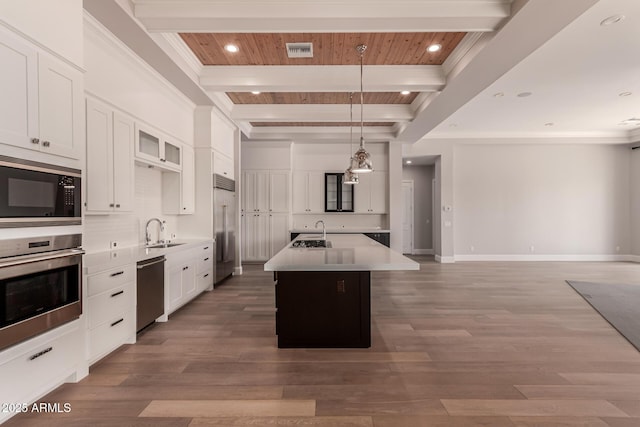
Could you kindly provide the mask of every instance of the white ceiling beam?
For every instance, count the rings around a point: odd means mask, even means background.
[[[208,91],[219,92],[248,92],[252,91],[269,92],[335,92],[360,91],[360,66],[342,65],[333,66],[204,66],[200,79],[200,85]],[[364,92],[398,92],[404,90],[424,92],[439,91],[445,86],[446,80],[440,65],[415,65],[395,66],[377,65],[379,66],[364,66]]]
[[[347,122],[350,116],[348,104],[279,104],[275,105],[269,104],[238,104],[233,107],[231,118],[235,121],[274,122],[288,121],[299,122]],[[364,121],[371,122],[386,122],[407,121],[413,118],[412,107],[408,104],[395,104],[391,105],[369,104],[364,106]],[[353,117],[355,121],[360,121],[360,106],[354,106]]]
[[[397,0],[393,1],[379,0],[233,0],[133,0],[135,15],[150,32],[248,32],[252,33],[285,32],[362,32],[489,31],[494,31],[511,12],[511,0]]]
[[[271,140],[284,140],[282,139],[297,141],[327,141],[338,142],[342,141],[347,145],[349,142],[349,127],[324,127],[320,128],[306,127],[257,127],[253,126],[248,136],[250,139]],[[394,127],[390,126],[388,127],[369,127],[364,129],[364,135],[366,142],[372,142],[389,141],[394,139]],[[357,142],[354,131],[354,147]],[[359,139],[359,131],[357,134]]]

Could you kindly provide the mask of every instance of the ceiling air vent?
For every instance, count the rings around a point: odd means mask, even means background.
[[[286,43],[287,53],[289,58],[308,58],[313,57],[313,46],[311,42],[306,43]]]

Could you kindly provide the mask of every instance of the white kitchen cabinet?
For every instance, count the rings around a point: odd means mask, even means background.
[[[183,146],[182,151],[183,167],[180,172],[163,172],[162,177],[163,194],[162,199],[163,213],[168,214],[193,214],[195,211],[195,166],[194,151],[191,147]]]
[[[269,214],[265,213],[261,213],[245,212],[242,217],[243,237],[243,247],[242,260],[250,262],[269,260],[270,247],[269,238]]]
[[[242,205],[243,212],[248,213],[269,212],[269,196],[270,192],[269,185],[269,171],[263,170],[251,170],[243,172],[243,207]]]
[[[289,227],[289,213],[273,213],[269,215],[269,234],[270,252],[267,259],[271,258],[287,245],[290,241],[289,236],[290,236]]]
[[[295,171],[293,175],[293,213],[324,213],[324,172]]]
[[[87,318],[87,330],[89,354],[89,363],[94,363],[125,343],[135,343],[136,337],[136,285],[135,281],[136,269],[134,264],[129,264],[87,276],[87,306],[85,311]]]
[[[87,155],[86,214],[97,213],[122,212],[133,212],[134,189],[133,185],[134,179],[134,126],[132,120],[114,111],[101,102],[91,99],[87,99],[86,109]]]
[[[83,130],[83,77],[81,72],[39,50],[16,35],[0,30],[0,62],[2,66],[2,73],[0,77],[0,88],[2,95],[0,99],[0,139],[2,143],[64,157],[79,159],[84,145]]]
[[[171,253],[165,255],[167,261],[165,267],[165,312],[167,316],[191,300],[204,290],[212,288],[214,276],[213,271],[213,242],[208,242],[196,247]]]
[[[359,213],[375,213],[382,214],[387,213],[388,188],[387,181],[387,176],[384,171],[378,172],[375,171],[370,173],[360,174],[359,184],[355,188],[354,212]]]
[[[163,169],[171,170],[179,172],[182,168],[182,145],[166,136],[159,131],[142,123],[136,122],[136,129],[135,136],[136,140],[135,149],[135,155],[138,160],[146,164],[157,166]]]
[[[269,173],[269,211],[275,213],[279,212],[288,213],[290,209],[290,175],[289,171],[271,170]]]
[[[230,179],[235,179],[234,166],[233,159],[218,152],[214,150],[212,151],[213,161],[212,160],[213,168],[213,173],[223,176]]]
[[[11,347],[0,352],[0,378],[2,378],[2,387],[0,387],[0,401],[4,404],[18,404],[32,402],[75,375],[75,380],[80,380],[79,371],[82,365],[86,368],[84,346],[84,332],[81,327],[83,321],[75,320],[17,345]],[[5,421],[15,412],[1,411],[0,416],[0,424]]]

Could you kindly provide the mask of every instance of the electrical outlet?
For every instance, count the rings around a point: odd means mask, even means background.
[[[110,249],[116,249],[118,245],[117,241],[110,241]]]
[[[175,239],[176,238],[176,234],[175,233],[171,233],[171,239]]]
[[[615,250],[616,248],[616,252],[620,252],[620,246],[616,246]]]
[[[535,248],[532,244],[532,247],[531,245],[529,249],[530,251],[531,252],[535,252]]]
[[[472,244],[470,247],[470,251],[473,252],[475,251],[475,248]]]

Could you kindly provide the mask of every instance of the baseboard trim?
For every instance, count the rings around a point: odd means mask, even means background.
[[[631,262],[640,263],[640,255],[628,255],[628,261]]]
[[[640,262],[640,257],[635,257],[639,260],[634,261],[630,255],[596,254],[581,255],[577,254],[537,254],[533,255],[525,254],[494,254],[472,255],[466,254],[464,255],[455,255],[455,261],[543,261],[565,261],[594,262],[629,261]]]
[[[451,256],[447,256],[435,255],[435,261],[439,263],[453,263],[456,261],[455,257]]]
[[[235,267],[234,269],[234,273],[232,274],[237,275],[242,275],[243,273],[243,269],[241,265],[240,267]]]
[[[435,249],[414,249],[412,253],[414,255],[432,255],[435,253],[434,250]]]

